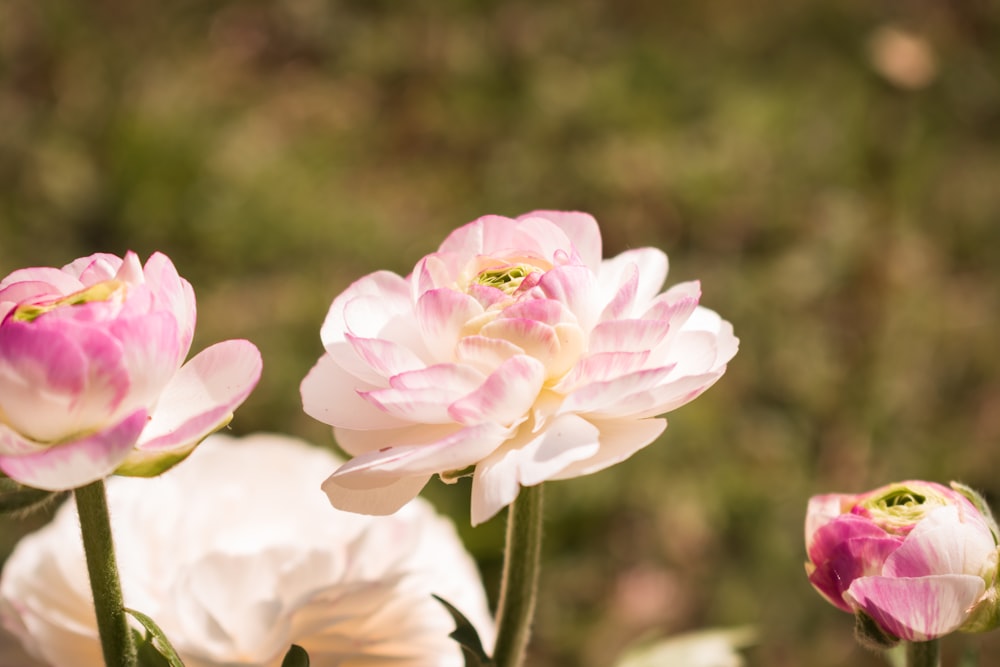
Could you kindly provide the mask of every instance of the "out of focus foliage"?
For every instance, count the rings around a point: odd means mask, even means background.
[[[453,228],[485,213],[517,214],[535,208],[586,209],[602,222],[608,256],[633,246],[658,245],[672,257],[671,281],[702,279],[705,303],[733,321],[743,345],[727,376],[701,399],[675,413],[665,437],[629,461],[592,478],[549,485],[543,594],[531,665],[602,667],[636,638],[712,626],[756,624],[760,638],[747,664],[780,667],[881,664],[852,643],[850,618],[819,599],[804,579],[801,523],[809,494],[859,490],[904,478],[959,479],[1000,500],[1000,6],[985,0],[578,1],[176,0],[171,2],[8,0],[0,4],[0,275],[26,265],[58,265],[93,251],[166,251],[195,286],[199,302],[198,347],[232,336],[255,340],[266,358],[264,379],[231,426],[237,432],[276,429],[331,444],[329,431],[301,414],[297,384],[321,352],[318,330],[330,300],[352,280],[378,268],[405,273]],[[494,587],[503,521],[468,530],[467,487],[432,484],[427,493],[458,521]],[[989,635],[948,640],[947,660],[967,641],[1000,656],[1000,639]],[[26,524],[7,524],[1,538],[9,546]]]

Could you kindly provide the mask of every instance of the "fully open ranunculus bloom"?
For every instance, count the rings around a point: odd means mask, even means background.
[[[996,627],[998,610],[997,574],[998,558],[996,526],[983,501],[960,485],[949,488],[932,482],[909,481],[888,485],[865,494],[830,494],[811,497],[808,507],[805,538],[809,560],[806,567],[811,583],[827,600],[844,611],[865,614],[892,638],[924,642],[958,630],[977,631]]]
[[[0,281],[0,471],[22,484],[48,490],[63,490],[82,486],[111,474],[155,475],[182,459],[207,435],[226,424],[257,383],[262,369],[258,349],[246,340],[229,340],[209,347],[185,364],[194,333],[196,309],[193,291],[164,254],[154,253],[144,266],[131,251],[123,258],[104,253],[81,258],[61,268],[42,267],[17,270]]]
[[[492,624],[478,572],[450,523],[419,498],[392,517],[367,517],[335,510],[317,487],[336,459],[326,451],[288,437],[262,434],[239,439],[212,435],[183,464],[154,479],[110,478],[107,487],[125,604],[155,619],[189,667],[278,667],[292,642],[308,650],[313,667],[460,667],[464,663],[459,645],[448,636],[456,624],[432,593],[450,602],[475,624],[488,648],[492,641]],[[56,667],[97,667],[103,663],[74,507],[66,505],[48,526],[22,539],[5,565],[0,580],[0,616],[6,629],[19,638],[34,656]]]
[[[383,270],[361,278],[335,299],[320,332],[326,352],[301,384],[305,412],[332,426],[339,445],[355,457],[332,475],[323,486],[335,507],[363,513],[389,514],[416,495],[434,473],[447,481],[473,473],[472,522],[480,524],[515,499],[521,486],[589,474],[621,461],[659,437],[667,423],[658,416],[691,401],[722,376],[738,345],[730,324],[699,305],[699,283],[681,283],[660,294],[667,272],[667,257],[656,248],[635,249],[603,261],[598,223],[588,214],[538,211],[514,219],[487,215],[454,231],[434,253],[422,259],[407,278]]]

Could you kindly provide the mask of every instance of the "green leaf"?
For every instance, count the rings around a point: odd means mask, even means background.
[[[43,508],[61,496],[63,492],[46,491],[23,485],[3,475],[0,479],[0,513],[13,513],[28,514]]]
[[[125,611],[138,621],[146,629],[146,636],[138,638],[137,645],[138,661],[139,667],[184,667],[183,663],[173,647],[162,631],[152,618],[142,613],[126,607]]]
[[[495,667],[494,663],[486,653],[483,647],[477,631],[468,619],[456,608],[448,602],[437,595],[432,596],[445,607],[456,623],[456,628],[449,636],[461,646],[465,660],[465,667]]]
[[[292,643],[282,662],[281,667],[309,667],[310,663],[309,657],[305,649],[298,645]]]

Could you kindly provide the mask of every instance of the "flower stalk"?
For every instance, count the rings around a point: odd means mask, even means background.
[[[136,667],[136,652],[126,615],[113,543],[104,480],[99,480],[74,490],[97,622],[106,667]]]
[[[931,640],[919,642],[906,642],[906,667],[940,667],[940,647],[938,639],[931,639]]]
[[[501,590],[497,612],[497,636],[494,654],[495,667],[519,667],[523,665],[536,603],[540,564],[543,506],[542,484],[523,488],[509,509]]]

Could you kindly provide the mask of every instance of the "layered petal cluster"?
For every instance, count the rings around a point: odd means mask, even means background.
[[[602,261],[601,236],[595,219],[584,213],[538,211],[515,218],[485,216],[452,232],[436,252],[421,259],[407,278],[383,270],[360,279],[334,300],[320,333],[326,352],[301,384],[305,412],[332,426],[338,443],[354,457],[327,480],[323,487],[336,507],[363,513],[390,514],[417,494],[434,473],[449,481],[467,473],[473,476],[472,522],[484,522],[515,499],[521,487],[593,473],[625,459],[657,438],[667,425],[660,415],[691,401],[720,378],[739,346],[730,324],[699,304],[699,283],[681,283],[661,293],[668,266],[666,255],[653,247],[631,250]]]
[[[255,346],[244,340],[230,340],[211,346],[184,364],[192,342],[196,316],[194,292],[165,255],[156,252],[143,266],[131,251],[123,258],[103,253],[81,258],[61,268],[42,267],[17,270],[0,281],[0,471],[22,484],[46,490],[64,490],[81,486],[111,474],[155,475],[182,459],[207,435],[226,424],[257,383],[261,372],[261,357]]]
[[[805,536],[809,561],[805,565],[811,583],[827,600],[844,611],[864,614],[892,639],[926,641],[958,630],[978,631],[996,627],[998,610],[997,573],[998,564],[997,529],[986,505],[974,492],[954,483],[951,488],[931,482],[910,481],[888,485],[864,494],[831,494],[812,497],[808,506]]]
[[[493,628],[479,575],[450,522],[419,498],[392,517],[370,517],[336,511],[317,487],[336,460],[330,453],[289,437],[261,434],[239,439],[213,434],[184,463],[155,479],[141,480],[115,477],[108,480],[109,502],[126,606],[150,615],[165,632],[187,667],[278,667],[291,643],[302,645],[316,667],[462,667],[461,648],[448,636],[455,623],[433,594],[449,601],[474,623],[487,647],[492,645]],[[20,639],[32,656],[55,667],[97,667],[103,663],[74,506],[62,507],[51,524],[20,541],[0,577],[0,617],[6,630]]]

